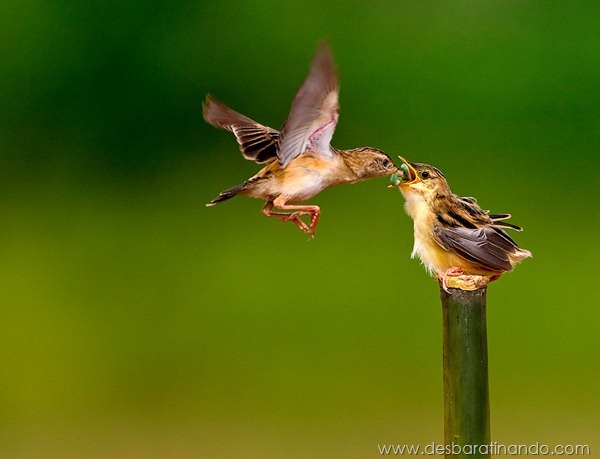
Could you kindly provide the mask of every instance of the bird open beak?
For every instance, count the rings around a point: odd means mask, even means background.
[[[398,187],[404,185],[410,185],[416,182],[418,177],[417,172],[413,165],[403,158],[404,157],[399,156],[403,164],[401,166],[399,171],[401,176],[401,178],[396,177],[392,180],[392,184],[387,187],[392,188]]]

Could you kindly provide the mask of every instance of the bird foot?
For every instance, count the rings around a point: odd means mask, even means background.
[[[320,214],[320,210],[318,206],[310,206],[288,205],[284,202],[276,203],[276,200],[272,202],[268,200],[261,210],[263,214],[268,217],[279,217],[280,221],[285,222],[293,222],[300,230],[314,238],[314,237]],[[276,207],[282,210],[291,210],[291,213],[275,212],[272,211],[273,207]],[[302,220],[302,216],[310,216],[309,224]]]
[[[461,267],[450,267],[446,272],[441,275],[438,274],[437,277],[438,281],[442,287],[447,293],[449,292],[448,287],[449,289],[448,282],[448,277],[457,277],[465,274]]]
[[[300,217],[306,215],[310,215],[310,212],[302,211],[296,211],[291,213],[283,215],[280,220],[286,222],[291,220],[300,219]]]
[[[314,216],[311,212],[301,211],[296,211],[281,217],[279,221],[286,222],[291,222],[295,224],[300,230],[308,234],[314,239],[314,225],[313,227]],[[311,221],[309,226],[300,217],[305,215],[311,215]]]
[[[449,288],[453,288],[468,291],[478,290],[485,287],[492,279],[486,276],[472,275],[466,275],[462,269],[458,267],[452,267],[442,274],[437,276],[438,281],[445,292],[449,294]]]

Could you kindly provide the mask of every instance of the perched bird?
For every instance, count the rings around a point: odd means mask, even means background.
[[[293,222],[299,229],[313,237],[319,220],[320,208],[315,205],[298,204],[309,199],[328,187],[345,183],[353,183],[374,177],[390,175],[398,171],[390,157],[378,149],[365,147],[342,151],[329,145],[338,121],[338,78],[329,47],[323,44],[317,48],[308,76],[296,94],[287,120],[280,131],[264,126],[229,108],[209,95],[203,105],[204,119],[211,125],[231,131],[236,137],[244,158],[267,165],[255,175],[243,183],[222,192],[206,206],[211,206],[239,195],[245,195],[266,200],[261,212],[267,217],[280,217],[283,222]],[[302,220],[301,216],[310,216],[308,225]],[[274,212],[273,208],[290,212]]]
[[[521,227],[502,221],[511,218],[510,214],[492,214],[480,208],[475,198],[458,196],[453,194],[442,172],[436,168],[427,164],[411,163],[400,157],[403,163],[401,167],[402,179],[393,184],[399,187],[405,199],[405,210],[414,222],[414,246],[411,257],[419,257],[429,274],[436,274],[444,289],[448,289],[447,276],[472,275],[486,276],[493,280],[498,279],[504,272],[511,271],[517,263],[532,255],[530,251],[519,248],[503,228],[521,231]]]

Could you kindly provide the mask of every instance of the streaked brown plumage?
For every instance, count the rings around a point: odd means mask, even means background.
[[[446,289],[446,277],[464,274],[486,276],[493,280],[499,278],[504,272],[511,271],[517,263],[532,255],[529,251],[520,248],[504,230],[506,228],[521,231],[520,227],[503,221],[510,218],[510,214],[493,214],[481,209],[473,197],[460,197],[452,193],[444,176],[438,169],[430,165],[408,162],[401,158],[405,165],[404,172],[407,176],[398,184],[406,201],[405,209],[414,222],[414,245],[412,257],[419,257],[428,272],[437,274]]]
[[[264,126],[229,108],[209,95],[202,108],[204,117],[209,124],[234,132],[244,158],[268,165],[245,182],[222,192],[206,206],[211,206],[241,194],[266,200],[262,210],[263,214],[270,217],[280,217],[284,221],[290,221],[307,234],[314,236],[320,214],[320,208],[315,205],[301,205],[300,202],[310,199],[324,189],[339,184],[356,182],[374,177],[389,175],[397,171],[391,159],[382,151],[369,147],[340,150],[329,145],[338,120],[338,79],[329,47],[322,44],[317,50],[308,76],[296,94],[289,116],[280,131]],[[310,220],[307,226],[301,216],[309,216]],[[291,212],[273,212],[273,208]]]

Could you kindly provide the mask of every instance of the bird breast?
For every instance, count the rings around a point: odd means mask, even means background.
[[[297,201],[303,201],[311,198],[317,194],[328,186],[326,173],[322,170],[311,168],[293,167],[285,171],[285,175],[283,180],[279,181],[278,186],[278,190],[279,194],[288,196],[290,202]]]
[[[413,219],[414,225],[414,243],[413,250],[411,254],[411,258],[419,258],[425,268],[430,274],[434,274],[442,272],[461,260],[455,255],[445,250],[434,240],[432,232],[436,217],[430,206],[426,201],[422,194],[416,190],[407,187],[401,189],[405,199],[405,209],[408,215]]]
[[[343,182],[341,175],[341,169],[345,167],[343,162],[337,155],[330,158],[308,154],[303,154],[294,159],[283,169],[275,162],[260,172],[266,179],[256,189],[252,190],[252,195],[256,197],[269,197],[273,199],[282,195],[286,197],[286,202],[292,203],[308,200],[327,187]]]

